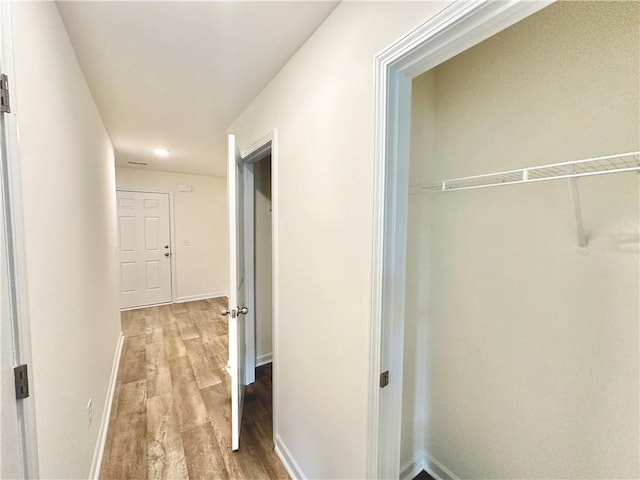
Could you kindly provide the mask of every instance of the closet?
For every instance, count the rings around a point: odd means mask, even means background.
[[[636,2],[557,2],[413,79],[404,350],[401,460],[401,477],[411,478],[423,467],[439,478],[590,478],[640,478],[639,463],[640,183],[640,4]]]

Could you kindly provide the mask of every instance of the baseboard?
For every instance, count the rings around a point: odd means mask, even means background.
[[[401,480],[411,480],[415,478],[418,474],[424,470],[427,471],[426,458],[424,454],[419,454],[407,463],[405,465],[401,466],[399,478]]]
[[[275,435],[275,451],[292,480],[306,480],[307,478],[293,457],[291,453],[282,440],[279,435]]]
[[[458,476],[443,464],[434,457],[425,452],[424,457],[424,468],[434,479],[439,480],[462,480]]]
[[[417,454],[414,458],[401,467],[399,478],[401,480],[411,480],[417,476],[420,472],[424,470],[436,480],[461,480],[459,477],[437,459],[425,452],[422,452]]]
[[[163,303],[146,305],[136,306],[130,307],[120,308],[120,312],[130,311],[135,310],[153,307],[155,307],[167,305],[171,305],[173,303],[171,302],[165,302]]]
[[[207,299],[223,297],[228,297],[228,292],[221,292],[213,293],[209,293],[194,295],[178,297],[176,298],[175,303],[181,303]]]
[[[272,362],[272,353],[269,353],[257,356],[256,361],[256,367],[259,367],[267,364]]]
[[[91,469],[89,475],[89,480],[96,480],[99,478],[104,452],[110,419],[113,400],[115,392],[117,377],[121,355],[123,347],[124,339],[122,332],[120,332],[116,347],[109,384],[96,444],[92,461]]]

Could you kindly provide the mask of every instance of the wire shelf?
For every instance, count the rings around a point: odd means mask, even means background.
[[[411,192],[440,192],[492,187],[580,177],[636,171],[640,171],[640,152],[627,153],[566,162],[525,168],[476,176],[464,177],[446,180],[434,185],[418,185],[409,187]]]

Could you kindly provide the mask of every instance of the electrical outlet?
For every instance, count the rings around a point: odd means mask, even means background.
[[[189,238],[185,238],[183,242],[183,246],[188,247],[190,246],[190,240]]]
[[[90,398],[87,405],[88,421],[88,422],[90,426],[92,422],[93,412],[92,403],[92,399]]]

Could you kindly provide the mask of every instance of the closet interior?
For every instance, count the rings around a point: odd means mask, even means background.
[[[405,312],[401,460],[401,478],[412,478],[421,465],[438,478],[590,478],[638,478],[639,453],[640,185],[640,2],[557,2],[412,80],[411,152]]]

